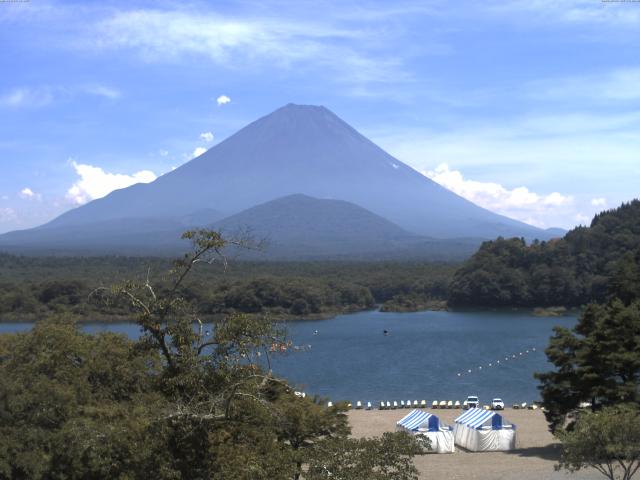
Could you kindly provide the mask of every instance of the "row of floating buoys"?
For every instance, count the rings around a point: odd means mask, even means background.
[[[534,346],[533,348],[520,352],[517,354],[506,355],[503,359],[499,359],[494,362],[489,363],[485,366],[479,366],[473,369],[468,369],[465,371],[457,373],[457,377],[461,377],[466,374],[470,374],[476,371],[481,371],[485,368],[497,367],[511,360],[514,360],[532,353],[536,352],[536,348]]]

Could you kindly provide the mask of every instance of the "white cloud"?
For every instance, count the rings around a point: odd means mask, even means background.
[[[160,156],[165,157],[170,153],[166,150],[162,149],[160,149],[159,152],[158,152]]]
[[[572,196],[564,195],[556,192],[546,195],[541,195],[531,191],[525,186],[509,189],[497,183],[489,182],[483,182],[466,179],[459,170],[451,170],[445,162],[439,165],[432,171],[422,172],[428,177],[446,188],[478,205],[498,213],[541,227],[549,227],[545,218],[549,211],[560,207],[564,207],[572,204],[574,200]]]
[[[41,195],[37,193],[36,193],[30,188],[26,187],[21,190],[19,194],[20,198],[27,199],[32,199],[39,200],[41,199]]]
[[[205,58],[215,64],[232,69],[258,69],[265,65],[286,69],[299,68],[308,69],[312,66],[334,81],[358,86],[374,83],[397,83],[405,81],[410,77],[405,66],[405,58],[411,54],[391,47],[396,38],[404,34],[405,30],[394,23],[392,28],[388,28],[387,22],[392,21],[382,13],[375,18],[376,25],[361,22],[366,9],[356,8],[361,16],[345,14],[349,9],[337,3],[334,8],[324,7],[321,15],[311,16],[308,10],[313,7],[308,5],[302,15],[294,15],[289,11],[279,16],[233,16],[211,11],[206,12],[185,6],[171,9],[143,9],[120,11],[92,25],[87,41],[81,44],[80,48],[129,50],[151,62],[180,62],[189,57]],[[420,47],[422,55],[440,55],[448,50],[435,42]],[[415,15],[416,8],[399,8],[395,15]]]
[[[206,142],[211,142],[214,140],[214,136],[212,132],[204,132],[200,134],[199,138],[205,141]]]
[[[191,158],[195,158],[201,155],[207,151],[206,148],[202,147],[198,147],[196,148],[195,148],[192,154]]]
[[[581,225],[589,225],[591,221],[591,219],[589,216],[585,215],[582,213],[577,213],[574,218],[576,222]]]
[[[224,105],[230,103],[231,99],[228,96],[224,95],[220,95],[216,100],[216,101],[219,106]]]
[[[602,206],[602,207],[607,205],[607,201],[606,198],[602,197],[596,197],[598,198],[593,198],[591,201],[591,205],[594,206]]]
[[[149,183],[155,180],[157,177],[154,173],[148,170],[142,170],[131,175],[123,174],[117,174],[105,172],[102,168],[86,164],[79,164],[72,160],[71,164],[80,178],[67,190],[66,198],[76,205],[80,205],[95,199],[102,198],[115,190],[125,188],[134,184],[141,183]]]

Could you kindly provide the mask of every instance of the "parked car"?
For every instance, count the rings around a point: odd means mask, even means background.
[[[504,408],[504,403],[502,399],[500,398],[494,398],[491,403],[491,406],[492,410],[503,410]]]
[[[476,396],[468,396],[466,402],[466,408],[478,408],[479,406],[479,398]]]

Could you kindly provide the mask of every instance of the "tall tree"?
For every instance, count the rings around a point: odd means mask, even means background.
[[[596,413],[581,413],[572,430],[560,432],[559,436],[562,441],[562,455],[559,467],[571,471],[575,471],[588,467],[595,469],[611,480],[629,480],[640,470],[640,410],[636,407],[608,407]]]
[[[640,401],[640,300],[627,305],[615,298],[606,305],[591,304],[585,310],[576,326],[571,330],[557,327],[546,352],[549,359],[557,369],[536,375],[541,382],[541,390],[547,418],[553,431],[564,425],[568,415],[577,409],[582,402],[590,402],[594,410],[602,406]]]
[[[140,282],[129,282],[93,293],[115,301],[126,300],[135,310],[143,335],[137,342],[115,334],[88,335],[68,321],[38,323],[31,332],[0,337],[0,480],[19,479],[52,480],[63,479],[212,479],[257,480],[298,478],[306,465],[320,468],[334,465],[336,452],[346,451],[350,465],[367,467],[375,479],[411,479],[411,457],[419,451],[414,438],[392,433],[380,439],[351,440],[343,407],[327,409],[318,401],[297,398],[285,380],[275,377],[270,368],[270,356],[293,346],[284,331],[262,316],[231,315],[207,325],[184,295],[183,282],[198,266],[225,261],[222,250],[230,243],[217,233],[204,230],[185,233],[184,238],[192,240],[194,249],[175,263],[168,284],[155,285],[148,278]],[[372,461],[371,451],[381,453]]]

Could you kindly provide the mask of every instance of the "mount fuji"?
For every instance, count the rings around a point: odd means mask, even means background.
[[[418,238],[429,240],[429,245],[443,245],[447,239],[467,239],[476,245],[483,239],[492,239],[498,236],[549,239],[557,234],[499,215],[480,207],[437,184],[381,149],[325,107],[289,104],[255,121],[193,160],[147,184],[138,184],[120,190],[65,213],[48,223],[33,229],[13,232],[0,236],[0,249],[60,252],[120,252],[173,250],[181,247],[175,240],[178,232],[189,227],[222,225],[237,222],[237,218],[250,218],[252,224],[247,226],[266,233],[277,243],[284,245],[302,237],[295,232],[314,222],[312,200],[323,203],[324,210],[313,227],[328,232],[321,237],[324,245],[333,245],[325,253],[332,256],[343,241],[341,234],[348,234],[348,253],[373,243],[384,249],[419,244]],[[314,236],[306,235],[306,244],[316,257],[322,257],[324,249],[313,246]],[[241,213],[267,203],[269,208],[251,212],[243,217]],[[278,225],[278,208],[285,208],[280,217],[283,221]],[[350,215],[340,215],[338,210],[346,208]],[[296,204],[300,205],[299,215],[295,215]],[[336,215],[326,213],[332,208]],[[287,201],[273,202],[286,197]]]

